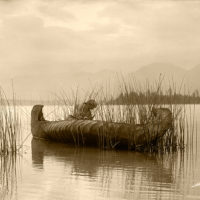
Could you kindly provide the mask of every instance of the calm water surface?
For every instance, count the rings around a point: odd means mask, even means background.
[[[23,152],[14,160],[10,157],[1,160],[1,175],[0,190],[2,199],[25,200],[62,200],[66,199],[73,200],[97,200],[108,199],[112,200],[133,199],[200,199],[200,137],[198,137],[193,148],[189,148],[185,153],[178,152],[178,153],[161,155],[122,151],[102,151],[98,149],[90,148],[76,148],[62,144],[33,139],[31,135],[26,141]],[[24,137],[30,133],[30,107],[23,107],[23,131]],[[197,107],[196,111],[197,129],[198,136],[200,133],[200,107]],[[5,182],[1,180],[5,176]]]

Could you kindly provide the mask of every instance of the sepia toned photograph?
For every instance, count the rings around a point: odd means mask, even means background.
[[[0,200],[183,200],[200,200],[200,0],[0,0]]]

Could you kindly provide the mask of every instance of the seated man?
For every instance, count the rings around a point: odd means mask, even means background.
[[[85,102],[75,110],[75,113],[73,117],[77,118],[75,119],[80,119],[91,120],[95,117],[93,116],[92,115],[91,110],[97,107],[97,104],[95,100],[91,99],[89,100],[86,102]]]

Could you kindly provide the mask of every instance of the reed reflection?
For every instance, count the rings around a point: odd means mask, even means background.
[[[16,195],[17,187],[17,159],[16,155],[9,155],[5,156],[0,156],[0,194],[1,200],[10,199],[15,199]]]

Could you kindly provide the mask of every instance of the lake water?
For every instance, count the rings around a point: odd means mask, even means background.
[[[93,148],[77,148],[68,145],[33,139],[31,134],[24,144],[23,152],[18,155],[15,161],[11,156],[1,160],[1,167],[0,178],[1,176],[0,189],[1,199],[26,200],[65,200],[100,200],[107,199],[112,200],[141,199],[200,199],[200,137],[194,138],[194,144],[193,149],[190,145],[184,152],[179,151],[175,153],[161,155],[155,154],[121,151],[103,151]],[[23,138],[30,134],[30,115],[31,107],[23,107],[22,117],[23,133]],[[196,106],[196,110],[195,121],[197,121],[197,135],[200,135],[200,106]]]

